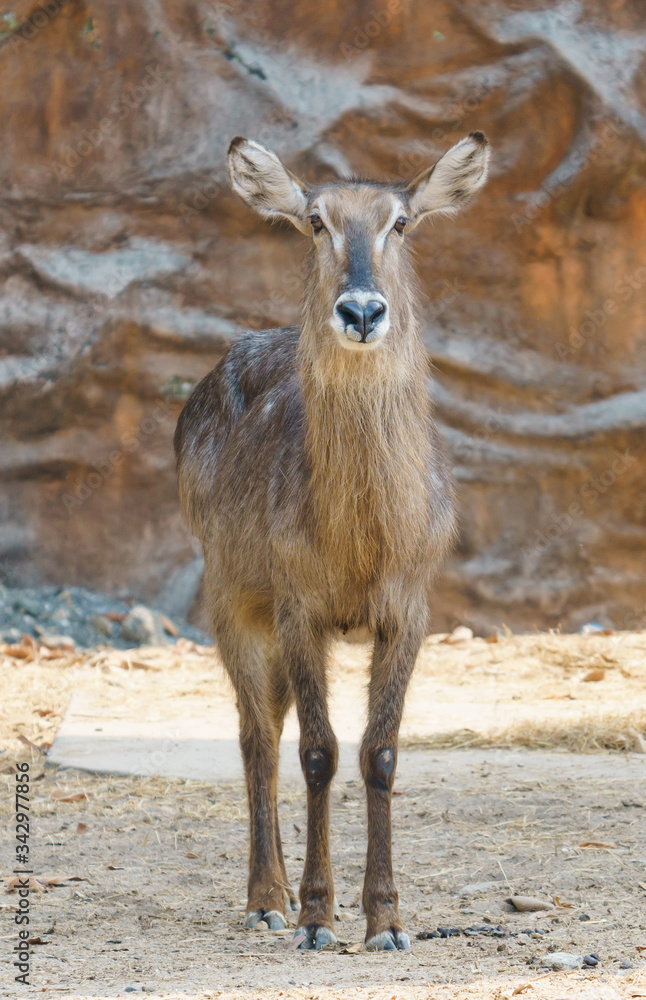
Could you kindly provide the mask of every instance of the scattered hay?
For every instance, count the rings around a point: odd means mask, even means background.
[[[646,754],[646,709],[626,714],[611,713],[590,714],[571,721],[563,719],[550,719],[521,722],[507,728],[482,733],[469,729],[464,729],[418,737],[405,737],[399,742],[402,749],[489,748],[504,748],[521,747],[538,750],[564,750],[580,753],[593,753],[601,751],[631,751]]]
[[[422,647],[408,699],[401,745],[408,748],[513,747],[547,750],[558,749],[588,753],[610,751],[646,752],[646,631],[583,635],[537,634],[500,636],[489,642],[479,636],[449,643],[446,634],[429,636]],[[183,704],[184,714],[196,711],[196,703],[208,703],[215,719],[236,715],[230,686],[214,650],[182,639],[175,646],[115,650],[107,647],[84,651],[49,650],[32,640],[13,645],[0,643],[0,774],[12,770],[12,757],[31,756],[33,767],[42,768],[46,749],[53,742],[72,691],[91,692],[103,705],[104,714],[130,711],[138,720],[146,710],[152,719],[165,718],[166,706]],[[339,642],[333,646],[330,685],[333,710],[338,711],[339,735],[360,729],[358,715],[363,710],[370,647]]]

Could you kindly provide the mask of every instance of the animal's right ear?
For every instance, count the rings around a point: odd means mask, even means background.
[[[307,203],[307,186],[287,170],[275,154],[257,142],[236,136],[231,142],[228,153],[228,166],[232,188],[249,206],[263,216],[271,219],[286,218],[298,229],[305,234],[309,233],[309,227],[305,214]]]

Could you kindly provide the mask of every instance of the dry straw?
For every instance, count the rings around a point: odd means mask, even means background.
[[[470,729],[462,729],[420,737],[414,736],[402,739],[400,745],[406,749],[476,748],[504,748],[521,747],[538,750],[562,750],[581,753],[593,753],[601,751],[630,751],[646,753],[646,710],[629,713],[604,713],[590,714],[574,720],[557,719],[519,722],[509,727],[482,734]]]

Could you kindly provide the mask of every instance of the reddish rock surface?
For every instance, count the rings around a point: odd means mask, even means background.
[[[557,625],[572,629],[591,619],[625,628],[646,626],[646,490],[644,464],[646,345],[646,14],[640,0],[503,3],[384,0],[345,3],[195,2],[87,3],[52,0],[43,7],[20,1],[5,15],[0,54],[3,125],[0,152],[0,388],[2,407],[0,560],[8,582],[70,582],[135,593],[179,610],[199,567],[177,507],[171,439],[182,396],[213,364],[236,328],[291,324],[297,317],[304,238],[256,219],[225,187],[224,157],[230,137],[243,133],[272,146],[294,171],[315,180],[353,173],[389,178],[412,175],[474,127],[486,130],[494,150],[492,182],[458,221],[438,221],[415,234],[425,304],[424,336],[436,365],[435,395],[461,486],[461,540],[439,588],[436,627],[461,621],[483,631],[503,621],[513,628]]]

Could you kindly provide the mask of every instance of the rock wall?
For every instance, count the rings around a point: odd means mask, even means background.
[[[644,481],[646,257],[646,11],[639,0],[536,0],[481,3],[477,0],[327,0],[314,8],[303,0],[226,0],[219,2],[143,0],[135,4],[49,0],[40,7],[24,0],[0,21],[0,85],[3,107],[0,147],[0,388],[2,407],[0,559],[3,579],[12,585],[65,582],[132,592],[176,610],[191,599],[200,563],[178,513],[171,440],[185,393],[210,368],[238,327],[283,325],[297,320],[303,248],[299,234],[257,220],[226,188],[224,157],[231,136],[244,133],[273,147],[294,171],[314,180],[353,173],[390,178],[412,175],[474,127],[485,129],[495,150],[491,183],[463,217],[420,228],[415,238],[425,302],[424,335],[436,367],[436,399],[461,486],[462,538],[439,587],[436,624],[576,627],[590,618],[630,628],[646,624],[646,485]]]

